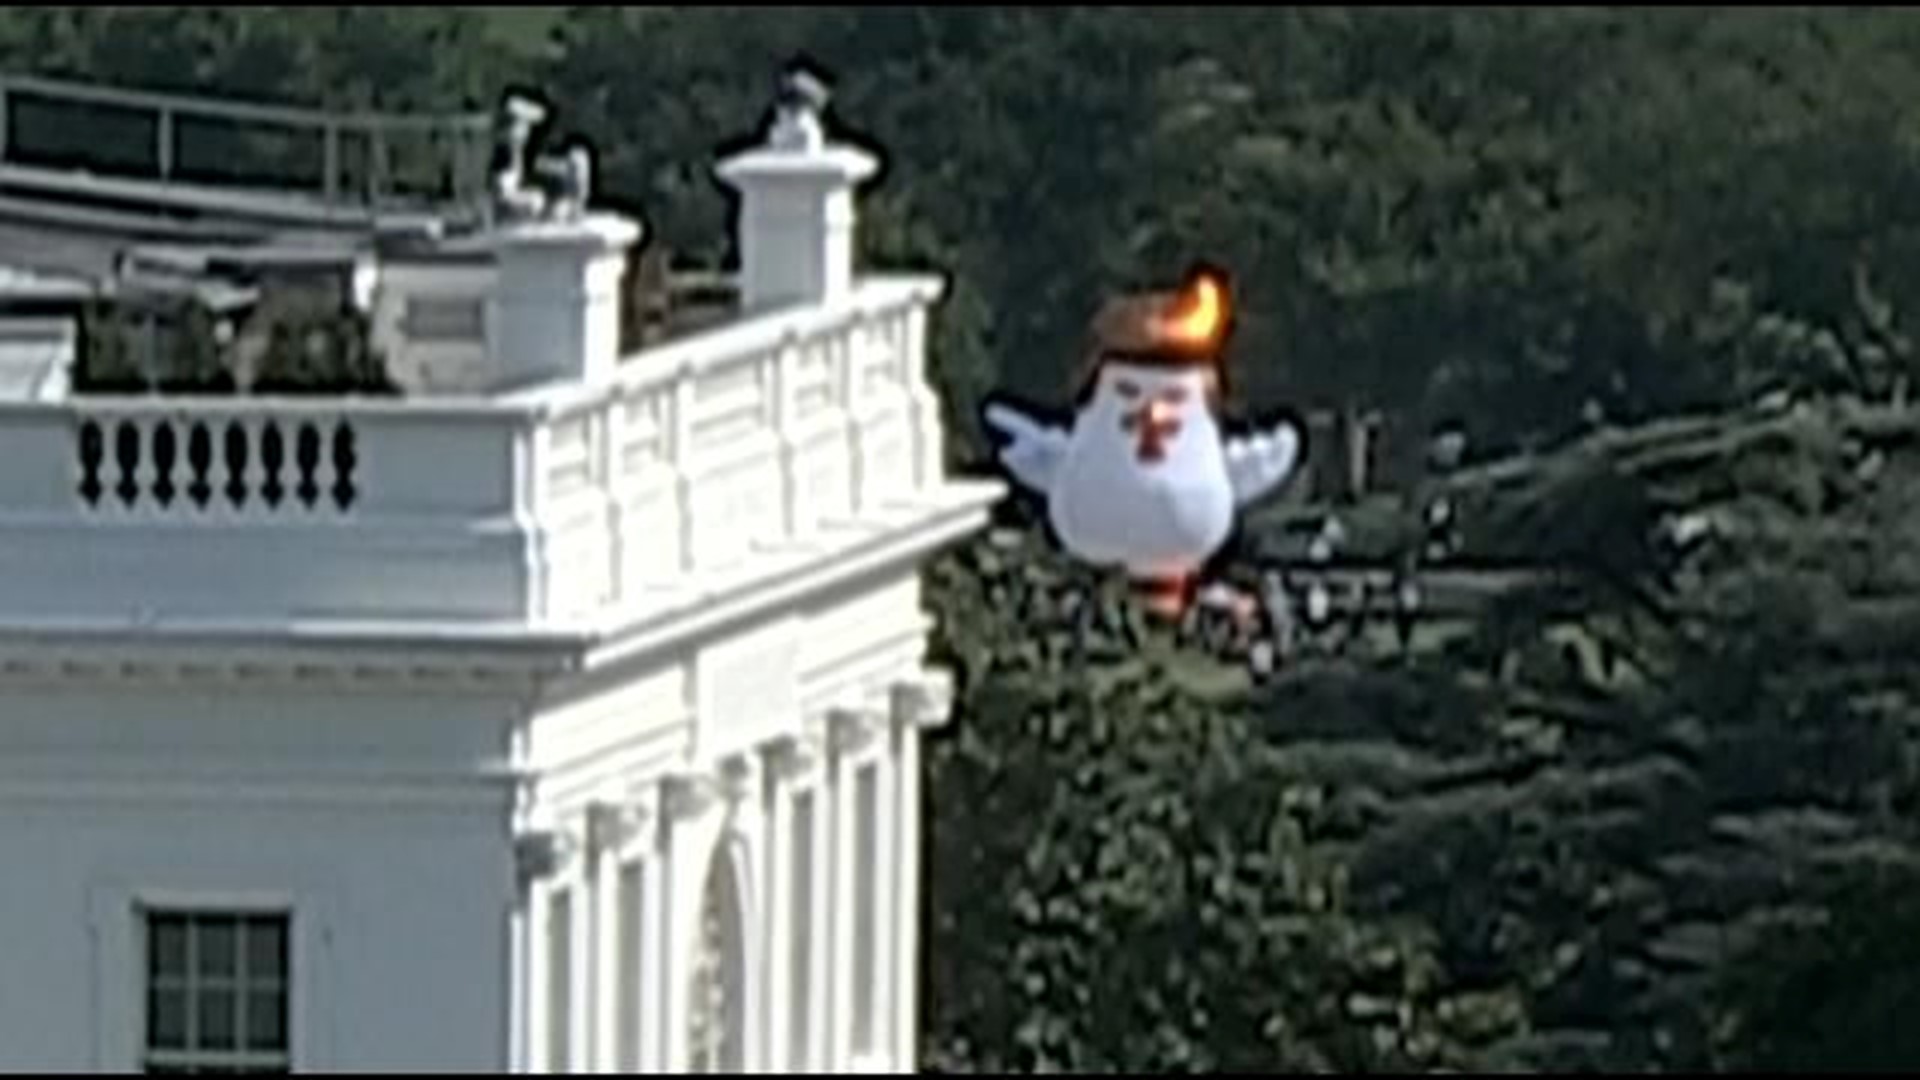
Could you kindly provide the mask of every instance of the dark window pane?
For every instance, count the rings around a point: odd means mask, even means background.
[[[285,978],[287,964],[287,944],[286,921],[281,917],[249,919],[246,935],[246,969],[249,980]]]
[[[286,1024],[286,995],[279,990],[257,991],[250,993],[247,1002],[246,1033],[247,1049],[257,1051],[282,1051],[287,1045]]]
[[[182,1066],[161,1064],[149,1064],[144,1071],[149,1075],[182,1075],[192,1071]]]
[[[237,974],[237,920],[216,918],[196,920],[195,929],[198,975],[231,978]]]
[[[198,1049],[231,1050],[237,1048],[237,994],[230,990],[203,990],[197,995],[198,1015]]]
[[[163,977],[184,975],[187,969],[186,952],[186,920],[176,916],[154,916],[149,918],[149,970],[151,975]]]
[[[187,1043],[187,1007],[185,991],[179,989],[151,990],[148,995],[148,1047],[157,1050],[185,1050]]]

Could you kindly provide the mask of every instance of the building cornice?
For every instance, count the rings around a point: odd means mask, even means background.
[[[445,689],[500,690],[573,669],[589,638],[577,633],[330,624],[256,625],[252,624],[16,621],[0,624],[0,684],[41,683],[231,684],[324,686],[329,689],[435,685]]]
[[[479,767],[466,771],[346,766],[312,766],[296,768],[244,761],[198,763],[188,766],[143,761],[125,762],[17,757],[0,765],[0,803],[159,805],[199,804],[314,807],[352,813],[490,807],[509,799],[521,776],[507,767]]]
[[[644,620],[606,632],[584,658],[587,669],[616,664],[635,655],[652,655],[722,634],[739,625],[845,583],[919,561],[933,551],[958,540],[984,525],[990,506],[1005,494],[998,483],[954,483],[945,485],[945,497],[937,502],[902,505],[903,510],[920,510],[913,521],[875,524],[875,532],[790,574],[770,576],[700,600],[661,618]]]
[[[606,668],[638,656],[651,656],[726,633],[737,626],[842,584],[911,563],[979,528],[1003,489],[990,483],[951,483],[936,496],[880,509],[910,519],[872,522],[873,531],[786,574],[772,574],[690,600],[678,610],[591,629],[545,629],[508,624],[473,626],[316,620],[269,624],[181,619],[19,620],[0,622],[0,685],[41,684],[135,685],[206,684],[325,687],[328,691],[429,687],[449,692],[499,692],[586,669]]]
[[[954,686],[951,674],[937,669],[924,669],[918,679],[894,684],[889,689],[889,710],[896,723],[909,724],[922,729],[933,729],[943,726],[950,717],[954,695]]]

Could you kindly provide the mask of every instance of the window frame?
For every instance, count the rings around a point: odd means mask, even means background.
[[[398,328],[409,343],[434,346],[457,345],[483,345],[488,340],[485,295],[421,291],[405,295],[400,305]]]
[[[87,888],[88,931],[92,942],[93,1072],[141,1072],[145,1058],[147,966],[145,916],[148,911],[284,914],[288,917],[287,1004],[288,1070],[294,1072],[332,1070],[333,1048],[327,1037],[334,1017],[329,992],[333,980],[329,945],[337,907],[330,891],[314,883],[295,889],[216,888],[190,889],[144,887],[121,879],[97,880]]]
[[[291,1020],[294,1010],[294,987],[297,976],[293,964],[295,914],[290,907],[248,907],[244,909],[135,904],[135,920],[141,1002],[139,1021],[139,1065],[141,1072],[194,1072],[212,1068],[238,1071],[287,1072],[293,1068],[293,1038]],[[285,952],[281,971],[274,981],[284,998],[281,1047],[267,1052],[244,1047],[246,1034],[236,1025],[234,1050],[217,1050],[199,1047],[161,1049],[153,1046],[151,996],[158,987],[150,961],[155,917],[182,919],[191,934],[194,923],[215,920],[278,920]],[[231,991],[243,999],[254,987],[238,972],[245,967],[246,945],[236,941],[236,979]],[[179,989],[189,1001],[201,990],[196,964],[188,958]]]

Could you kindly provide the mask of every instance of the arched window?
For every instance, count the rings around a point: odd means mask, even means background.
[[[692,970],[689,1007],[689,1068],[694,1073],[736,1073],[744,1071],[746,1022],[745,919],[742,894],[730,848],[723,844],[709,865],[699,916],[698,937]]]

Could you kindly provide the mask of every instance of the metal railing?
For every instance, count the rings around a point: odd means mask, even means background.
[[[293,136],[317,162],[288,191],[334,205],[370,209],[399,204],[478,210],[486,198],[494,120],[485,112],[449,114],[338,113],[306,108],[265,105],[176,94],[130,90],[30,76],[0,75],[0,166],[34,166],[37,149],[21,140],[23,112],[26,108],[85,109],[131,116],[152,131],[152,148],[140,167],[115,166],[107,157],[65,165],[101,174],[116,172],[162,183],[207,183],[183,168],[181,131],[186,124],[223,127],[243,136]],[[426,149],[426,171],[439,181],[410,192],[395,169],[395,151]],[[353,150],[363,159],[357,174],[348,164]],[[211,186],[246,186],[214,180]]]

